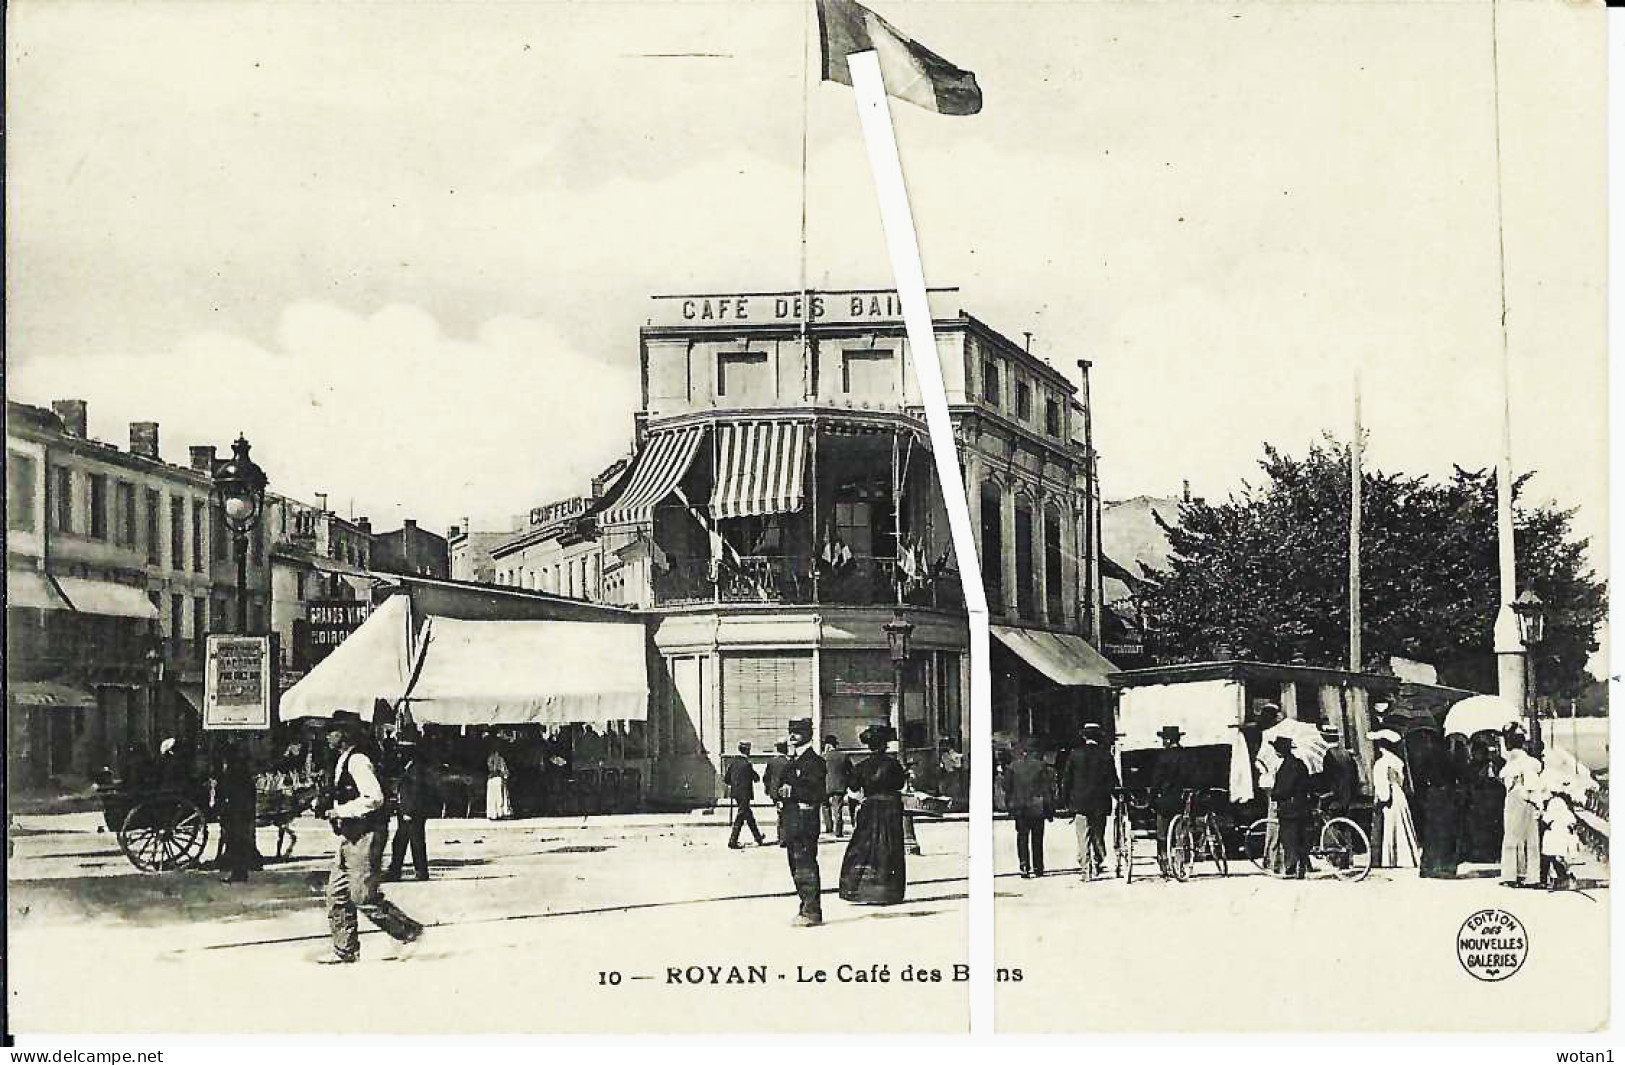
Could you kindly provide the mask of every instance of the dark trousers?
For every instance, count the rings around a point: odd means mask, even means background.
[[[828,795],[820,811],[821,827],[823,832],[831,832],[838,838],[843,837],[846,823],[846,803],[844,791]]]
[[[1178,811],[1160,811],[1156,812],[1156,839],[1157,855],[1159,866],[1164,876],[1170,875],[1168,860],[1168,831],[1175,817],[1179,815]]]
[[[1018,812],[1013,814],[1016,831],[1018,860],[1022,872],[1034,872],[1041,875],[1045,872],[1044,857],[1044,840],[1045,818],[1042,813],[1035,814]]]
[[[397,817],[392,846],[392,856],[388,874],[392,878],[397,878],[401,875],[407,850],[410,845],[414,871],[418,880],[425,880],[429,878],[425,830],[425,820],[421,817],[402,815]]]
[[[799,901],[799,914],[803,917],[821,921],[821,881],[817,855],[819,828],[819,812],[814,806],[786,802],[780,805],[780,819],[789,870]]]
[[[1283,855],[1283,875],[1290,878],[1303,879],[1309,870],[1309,849],[1308,838],[1310,819],[1306,816],[1282,814],[1279,821],[1281,843]]]
[[[749,800],[734,799],[735,811],[729,839],[730,846],[737,845],[742,827],[748,827],[755,841],[759,845],[763,843],[763,836],[756,822]]]

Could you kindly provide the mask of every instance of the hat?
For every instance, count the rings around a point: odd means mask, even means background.
[[[1183,730],[1174,725],[1166,725],[1161,728],[1157,734],[1161,738],[1179,740],[1184,734]]]
[[[812,718],[799,718],[788,721],[787,731],[790,736],[810,739],[814,733]]]
[[[177,747],[177,738],[171,737],[163,740],[159,746],[159,754],[169,754]]]
[[[1277,750],[1286,751],[1290,750],[1296,745],[1293,737],[1283,733],[1273,737],[1270,742]]]
[[[1087,722],[1082,727],[1082,731],[1085,736],[1092,735],[1097,736],[1103,732],[1103,726],[1096,722]]]
[[[881,723],[866,727],[859,735],[859,741],[866,746],[872,746],[877,743],[886,743],[896,738],[896,732],[889,724]]]
[[[327,729],[343,729],[351,731],[359,730],[364,723],[359,714],[353,711],[340,709],[334,711],[327,725]]]
[[[1323,721],[1318,725],[1318,729],[1322,736],[1337,738],[1341,737],[1341,732],[1336,725],[1328,721]]]
[[[751,748],[751,743],[748,741],[740,741],[738,744],[738,750],[744,753],[748,753]]]
[[[1401,736],[1393,730],[1384,728],[1368,734],[1368,738],[1373,742],[1386,742],[1398,744],[1401,740]]]

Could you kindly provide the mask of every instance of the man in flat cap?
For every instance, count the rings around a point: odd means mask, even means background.
[[[371,756],[360,748],[366,728],[358,713],[338,709],[326,730],[328,742],[338,750],[333,779],[332,805],[325,813],[338,839],[326,893],[333,948],[317,961],[323,964],[353,963],[359,959],[360,949],[357,926],[357,910],[397,941],[410,944],[421,937],[424,927],[384,898],[379,886],[388,816],[382,787]]]
[[[777,798],[781,805],[781,832],[791,875],[799,900],[798,914],[792,923],[797,926],[815,926],[822,923],[820,872],[817,857],[817,848],[820,831],[820,810],[826,798],[826,763],[814,748],[812,722],[810,717],[789,721],[788,733],[793,749],[778,782]]]

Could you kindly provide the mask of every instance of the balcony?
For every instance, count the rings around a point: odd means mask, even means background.
[[[654,572],[654,605],[664,607],[722,604],[887,606],[899,604],[946,609],[964,609],[958,574],[948,571],[905,577],[893,557],[854,556],[839,568],[811,555],[750,555],[715,563],[705,559],[674,559],[668,568]]]

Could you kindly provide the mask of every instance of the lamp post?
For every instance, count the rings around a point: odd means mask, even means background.
[[[893,619],[883,626],[887,638],[894,674],[892,726],[896,733],[900,754],[903,749],[903,726],[904,668],[909,655],[909,641],[914,626],[906,618],[901,608],[895,610]]]
[[[246,577],[249,532],[257,525],[262,513],[267,480],[266,473],[249,457],[250,443],[240,434],[233,446],[233,457],[216,467],[213,473],[213,495],[233,536],[237,567],[238,635],[249,635]]]
[[[1513,601],[1512,608],[1517,620],[1520,640],[1523,646],[1524,676],[1524,689],[1522,693],[1522,709],[1529,722],[1531,739],[1541,739],[1541,735],[1536,694],[1537,690],[1533,655],[1534,649],[1544,638],[1545,613],[1543,600],[1532,591],[1526,590]]]

